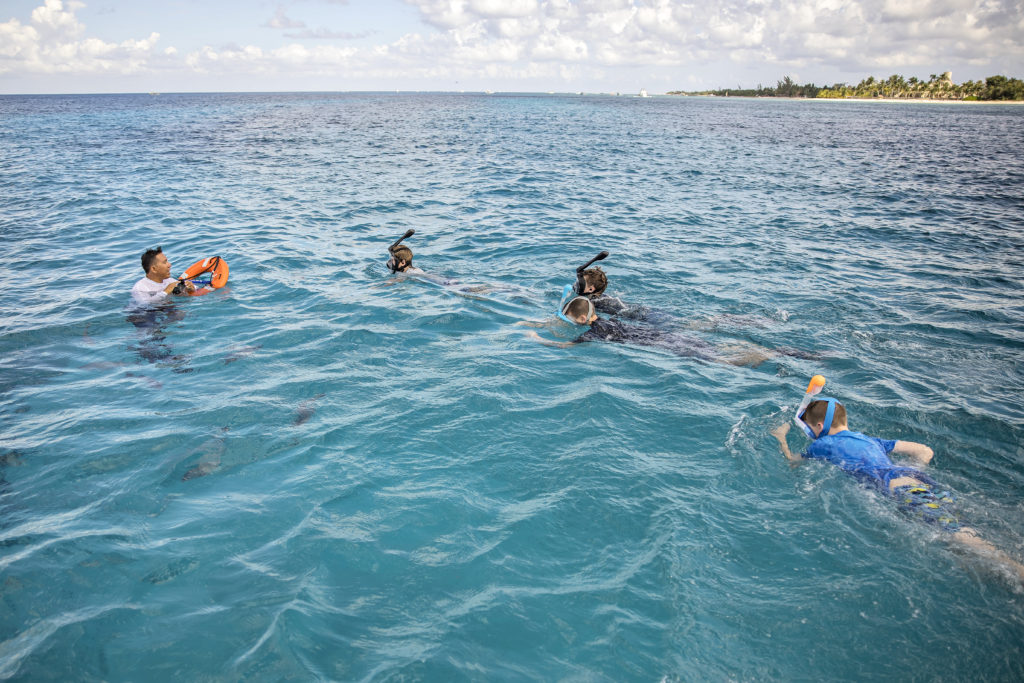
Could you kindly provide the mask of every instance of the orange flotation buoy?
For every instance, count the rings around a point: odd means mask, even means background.
[[[210,285],[213,289],[218,289],[224,286],[227,282],[229,274],[229,268],[227,262],[218,256],[201,259],[185,270],[181,277],[183,279],[193,279],[204,273],[208,272],[212,273]]]

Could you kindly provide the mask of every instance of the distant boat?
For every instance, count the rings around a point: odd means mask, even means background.
[[[158,92],[149,92],[148,94],[151,96],[157,96],[161,94]]]
[[[646,89],[642,88],[639,93],[639,97],[643,98],[647,98],[651,96],[647,93]]]

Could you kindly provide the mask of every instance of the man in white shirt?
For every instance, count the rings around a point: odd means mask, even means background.
[[[171,277],[171,264],[163,253],[161,247],[147,250],[141,257],[141,262],[146,275],[134,284],[132,291],[132,298],[137,304],[144,305],[156,304],[166,300],[168,296],[174,293],[179,283],[177,279]],[[189,281],[184,281],[184,287],[190,292],[195,291],[195,286]]]

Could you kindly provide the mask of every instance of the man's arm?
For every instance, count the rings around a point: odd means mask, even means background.
[[[526,332],[526,336],[548,346],[562,348],[566,348],[572,346],[574,342],[560,342],[544,339],[536,331],[531,330]]]
[[[892,453],[907,456],[921,465],[928,465],[933,456],[933,450],[929,447],[923,444],[913,442],[898,440],[895,443]]]
[[[164,301],[169,296],[175,293],[175,289],[181,282],[189,293],[197,290],[192,280],[181,280],[168,278],[169,282],[162,289],[148,289],[148,286],[141,286],[149,280],[145,279],[135,284],[131,292],[131,296],[136,303],[143,305],[151,305]]]
[[[799,455],[794,455],[789,448],[786,437],[791,427],[788,421],[771,431],[771,435],[777,439],[783,455],[791,462],[800,462],[803,458]]]

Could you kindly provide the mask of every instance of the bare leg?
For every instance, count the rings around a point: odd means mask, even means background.
[[[719,350],[722,354],[721,358],[725,362],[733,365],[742,366],[758,367],[761,363],[775,355],[770,349],[753,344],[733,344],[735,345],[723,346]]]
[[[979,537],[973,529],[965,527],[953,534],[953,540],[976,553],[988,556],[1011,569],[1018,577],[1020,581],[1024,582],[1024,564],[1018,562],[989,542]]]

